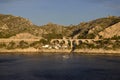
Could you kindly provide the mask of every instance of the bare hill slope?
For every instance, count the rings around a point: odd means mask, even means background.
[[[120,36],[120,22],[118,23],[113,25],[98,33],[101,37],[102,35],[102,38],[111,38],[115,36]]]

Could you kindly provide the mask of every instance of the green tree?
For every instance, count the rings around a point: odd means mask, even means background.
[[[26,42],[22,40],[22,41],[19,42],[19,46],[17,47],[24,49],[24,48],[28,48],[29,46],[30,45]]]
[[[8,49],[15,49],[17,47],[15,42],[12,41],[8,43],[7,48]]]
[[[40,41],[36,41],[32,43],[31,42],[30,47],[33,47],[37,49],[41,47],[41,45]]]
[[[118,40],[116,40],[113,45],[113,49],[120,49],[120,41]]]
[[[42,38],[39,42],[44,45],[46,44],[50,44],[49,43],[47,40],[43,39]]]
[[[4,43],[0,43],[0,48],[6,48],[6,44]]]
[[[63,37],[63,35],[61,34],[50,33],[48,34],[43,35],[44,38],[48,40],[49,43],[51,39],[62,39]]]
[[[114,40],[120,40],[120,36],[116,36],[116,35],[110,39]]]
[[[91,33],[92,34],[88,34],[87,37],[88,39],[92,39],[95,38],[95,34]]]

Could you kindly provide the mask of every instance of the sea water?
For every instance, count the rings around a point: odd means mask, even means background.
[[[50,55],[0,55],[0,80],[120,80],[120,57],[116,56],[106,56],[80,55],[74,54],[74,55],[56,54],[52,54]]]

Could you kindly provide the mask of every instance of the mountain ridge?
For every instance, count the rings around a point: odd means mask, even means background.
[[[13,36],[16,36],[18,34],[25,33],[29,33],[34,36],[49,39],[67,37],[79,39],[92,39],[96,38],[97,35],[99,39],[100,38],[101,38],[100,32],[104,31],[105,29],[110,27],[120,22],[120,17],[118,16],[110,16],[102,18],[96,19],[91,21],[85,22],[81,22],[80,24],[76,25],[71,25],[67,26],[55,24],[53,23],[49,23],[44,25],[38,26],[34,24],[30,21],[29,20],[19,16],[8,15],[0,14],[0,38],[9,38]],[[120,25],[116,26],[119,27],[116,29],[119,29]],[[117,33],[116,36],[119,36]],[[114,36],[109,37],[111,38]],[[101,37],[104,38],[106,37]],[[114,30],[113,28],[112,30]]]

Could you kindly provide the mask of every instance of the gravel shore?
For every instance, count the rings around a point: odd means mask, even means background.
[[[66,54],[75,53],[79,54],[84,53],[85,54],[89,54],[93,55],[94,54],[101,55],[105,54],[104,55],[110,54],[114,55],[115,54],[120,55],[120,49],[118,50],[110,50],[96,49],[77,49],[72,52],[71,51],[70,49],[57,49],[59,50],[53,49],[38,49],[32,48],[28,48],[26,49],[14,49],[12,50],[0,49],[0,54],[7,53],[17,53],[15,54],[19,53],[26,54],[31,54],[44,53],[50,53],[57,54],[62,53]]]

